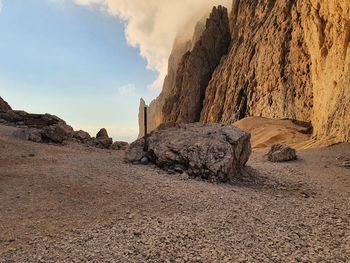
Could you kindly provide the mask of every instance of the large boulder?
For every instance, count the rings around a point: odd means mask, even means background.
[[[273,145],[267,155],[269,161],[272,162],[281,162],[292,161],[297,159],[297,155],[296,150],[292,148],[287,145],[280,144],[276,144],[274,145]]]
[[[59,124],[52,125],[44,128],[41,133],[43,138],[43,139],[56,143],[63,143],[63,142],[72,138],[74,131],[72,127],[64,123],[57,123]]]
[[[251,154],[250,134],[243,131],[235,127],[218,124],[196,124],[171,125],[165,126],[151,133],[147,140],[147,152],[143,151],[144,147],[143,138],[131,144],[126,154],[126,159],[131,162],[135,163],[139,162],[145,157],[158,166],[166,170],[176,171],[180,172],[185,171],[192,177],[200,177],[212,181],[226,182],[238,175],[240,175]]]

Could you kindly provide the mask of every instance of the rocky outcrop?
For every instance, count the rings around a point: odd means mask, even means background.
[[[103,128],[97,133],[96,138],[91,139],[90,143],[91,142],[95,147],[106,149],[107,149],[111,147],[113,143],[113,139],[109,137],[107,130],[104,128]]]
[[[230,35],[228,14],[226,8],[221,6],[215,7],[206,22],[205,29],[201,36],[194,46],[192,50],[186,53],[183,57],[177,71],[177,75],[175,84],[175,88],[170,95],[166,98],[162,110],[164,122],[190,123],[199,121],[206,88],[216,67],[217,67],[223,55],[227,54],[227,50],[230,43]]]
[[[0,111],[0,123],[21,128],[21,129],[15,132],[14,136],[21,139],[32,141],[38,143],[49,143],[62,144],[71,141],[81,143],[86,145],[104,149],[119,150],[126,150],[128,146],[128,142],[115,142],[113,145],[113,139],[109,137],[107,130],[103,128],[97,133],[96,138],[92,138],[88,133],[82,130],[74,131],[72,127],[66,124],[66,122],[58,117],[50,114],[34,114],[23,111],[13,110],[9,107],[3,105],[8,105],[7,102],[3,103],[0,96],[0,102],[1,106]]]
[[[91,138],[90,134],[82,130],[78,130],[80,131],[75,131],[73,134],[73,138],[82,143],[84,143],[88,142]]]
[[[284,118],[295,119],[312,123],[315,137],[320,138],[327,136],[335,137],[340,141],[350,141],[350,50],[349,46],[350,34],[350,2],[346,0],[297,0],[241,1],[235,0],[233,6],[231,22],[232,41],[230,51],[226,58],[216,70],[207,88],[201,118],[201,122],[218,122],[230,124],[247,116],[260,116],[272,118]]]
[[[141,162],[145,157],[153,163],[163,169],[178,172],[186,171],[191,177],[200,177],[207,180],[225,182],[229,181],[236,176],[240,175],[251,153],[250,139],[250,135],[232,126],[228,126],[217,124],[212,124],[202,125],[197,123],[182,125],[175,124],[165,126],[151,133],[147,141],[147,152],[143,152],[143,146],[144,142],[143,138],[131,144],[126,156],[129,162]]]
[[[0,97],[0,112],[3,111],[1,112],[6,112],[12,110],[12,109],[8,103],[3,99]]]
[[[72,138],[74,131],[72,127],[62,122],[57,124],[45,127],[41,132],[41,135],[44,140],[51,142],[58,143],[62,143]]]
[[[42,128],[60,123],[65,123],[64,121],[56,116],[48,114],[34,114],[28,113],[24,111],[12,110],[10,110],[4,113],[0,113],[0,119],[4,120],[6,122],[16,125],[26,126],[30,128],[42,129]]]

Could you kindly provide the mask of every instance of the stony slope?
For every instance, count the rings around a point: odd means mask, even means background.
[[[318,139],[330,138],[336,141],[350,141],[350,27],[350,2],[346,0],[270,0],[262,1],[254,0],[246,1],[234,0],[230,18],[231,43],[228,54],[224,56],[224,51],[219,65],[215,70],[208,85],[203,89],[197,90],[196,77],[197,67],[184,68],[180,63],[177,69],[193,83],[183,85],[176,82],[176,78],[171,80],[173,89],[171,93],[161,95],[162,103],[152,107],[152,111],[158,113],[157,123],[170,121],[183,122],[190,122],[194,121],[232,123],[247,116],[258,116],[272,118],[288,118],[311,123],[314,128],[314,137]],[[177,117],[184,107],[188,111],[195,109],[195,114],[180,114],[181,118]],[[197,101],[204,89],[205,93],[202,100]],[[210,36],[216,40],[220,35],[214,34]],[[164,106],[164,101],[176,101]],[[188,100],[189,94],[193,97],[198,99]],[[197,118],[199,110],[201,119]]]
[[[136,166],[125,163],[120,152],[85,147],[80,144],[70,143],[65,147],[21,141],[12,136],[17,129],[0,125],[0,263],[22,262],[216,262],[350,262],[349,234],[350,188],[349,170],[340,166],[339,156],[349,157],[350,145],[341,145],[299,153],[301,161],[276,165],[263,160],[262,154],[254,153],[248,164],[252,175],[233,185],[213,184],[167,174],[150,166]]]

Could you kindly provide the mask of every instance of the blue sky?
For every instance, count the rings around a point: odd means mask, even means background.
[[[38,113],[52,113],[64,119],[76,129],[84,129],[93,135],[102,127],[106,127],[115,140],[126,140],[131,141],[136,138],[138,130],[137,121],[138,106],[140,97],[150,100],[156,96],[148,87],[157,77],[157,72],[148,70],[146,61],[140,57],[139,50],[127,45],[124,35],[124,25],[117,17],[111,16],[97,8],[75,5],[72,1],[60,0],[3,0],[3,7],[0,13],[0,96],[7,100],[13,108]]]

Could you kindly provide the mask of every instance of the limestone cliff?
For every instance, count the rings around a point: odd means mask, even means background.
[[[206,16],[196,24],[193,35],[192,39],[188,39],[180,34],[175,40],[171,54],[169,58],[168,65],[168,72],[163,84],[162,92],[160,94],[156,99],[151,102],[148,108],[148,131],[152,131],[156,129],[160,124],[164,122],[163,114],[162,110],[166,98],[170,98],[176,88],[176,83],[178,67],[185,53],[193,49],[195,44],[201,36],[205,28],[206,20]],[[140,102],[139,115],[139,137],[142,137],[144,134],[144,127],[143,112],[146,105],[145,101],[142,98]]]
[[[156,129],[163,121],[162,107],[163,108],[165,98],[170,97],[172,93],[175,88],[175,82],[177,74],[177,69],[182,57],[185,53],[191,49],[191,41],[189,40],[185,41],[179,38],[174,44],[174,46],[168,62],[168,73],[164,81],[163,88],[161,94],[154,100],[150,104],[148,108],[148,131],[152,131]],[[144,108],[146,105],[145,101],[142,98],[140,101],[138,120],[139,118],[139,137],[142,137],[144,134],[144,121],[143,117],[144,112]]]
[[[0,97],[0,111],[6,112],[12,110],[12,109],[8,103]]]
[[[205,29],[191,51],[188,51],[183,57],[177,71],[177,77],[173,91],[165,100],[164,105],[162,109],[164,122],[175,122],[184,123],[199,122],[205,91],[214,71],[218,65],[223,55],[226,54],[230,43],[230,35],[228,14],[226,8],[219,6],[218,8],[214,7],[212,12],[206,22]]]
[[[230,123],[247,116],[261,116],[273,118],[289,118],[311,122],[314,128],[314,134],[318,139],[325,136],[336,137],[340,141],[350,141],[350,50],[349,46],[350,32],[350,0],[276,0],[260,1],[256,0],[244,1],[235,0],[231,16],[231,31],[232,37],[231,48],[228,56],[216,70],[207,89],[201,118],[202,122],[217,122]]]
[[[231,124],[244,117],[257,116],[272,118],[287,118],[311,123],[314,129],[314,137],[318,139],[330,138],[337,141],[350,141],[350,0],[234,0],[229,18],[230,36],[223,25],[227,24],[227,17],[222,13],[218,15],[211,15],[201,36],[196,38],[197,42],[185,52],[176,70],[172,69],[171,89],[164,90],[160,97],[161,102],[152,109],[158,117],[156,126],[163,122],[194,122],[199,120],[204,123],[217,122]],[[215,54],[215,59],[207,58],[207,54]],[[218,7],[213,13],[220,13],[222,9]],[[217,30],[208,30],[213,24]],[[228,51],[226,44],[226,40],[230,41]]]

